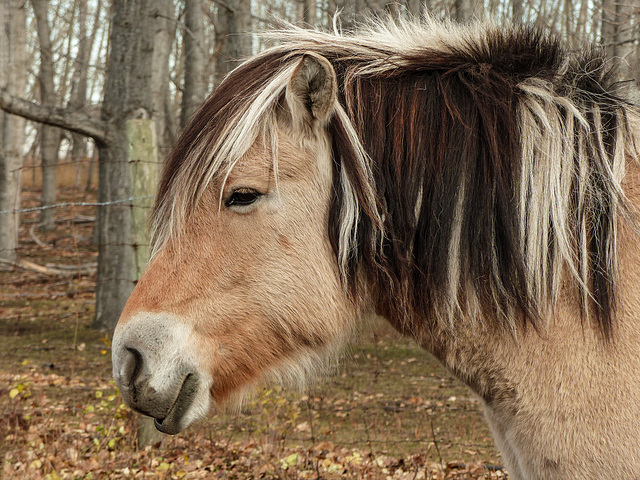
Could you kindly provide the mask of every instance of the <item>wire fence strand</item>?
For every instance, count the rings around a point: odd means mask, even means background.
[[[123,199],[106,202],[69,202],[51,205],[46,205],[44,206],[10,210],[4,210],[0,211],[0,214],[8,214],[23,213],[46,210],[55,208],[74,207],[82,207],[107,206],[148,199],[154,198],[153,194],[148,196],[136,197],[130,197],[126,199]]]

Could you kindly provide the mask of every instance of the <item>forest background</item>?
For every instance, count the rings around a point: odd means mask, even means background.
[[[161,438],[124,408],[110,376],[109,339],[120,311],[145,265],[148,242],[144,226],[162,159],[193,112],[237,62],[266,47],[258,31],[270,29],[274,18],[330,30],[335,22],[346,32],[371,15],[399,17],[429,15],[465,22],[484,18],[498,24],[526,22],[559,35],[572,50],[591,42],[601,46],[620,73],[618,78],[634,97],[640,83],[640,2],[634,0],[406,0],[392,3],[382,0],[0,0],[0,450],[5,478],[119,478],[123,477],[188,478],[359,478],[472,478],[505,476],[476,401],[429,356],[376,320],[327,382],[302,395],[266,388],[238,414],[222,415],[178,438]]]

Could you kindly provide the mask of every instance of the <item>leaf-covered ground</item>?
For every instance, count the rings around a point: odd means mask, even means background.
[[[221,413],[175,437],[164,437],[160,443],[145,449],[137,449],[137,416],[125,407],[111,376],[110,336],[89,329],[92,320],[95,278],[86,265],[96,261],[96,249],[91,243],[93,209],[76,207],[57,210],[58,231],[44,235],[33,228],[38,212],[23,214],[20,258],[58,270],[74,267],[74,274],[52,275],[21,269],[0,269],[0,455],[2,459],[0,479],[108,478],[339,479],[418,479],[507,478],[476,400],[429,355],[381,322],[375,322],[353,343],[332,375],[302,394],[267,385],[238,412]],[[70,189],[61,192],[61,201],[93,201]],[[23,205],[36,205],[38,192],[26,191]]]

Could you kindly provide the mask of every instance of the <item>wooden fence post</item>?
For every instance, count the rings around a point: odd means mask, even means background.
[[[150,244],[148,220],[156,188],[159,168],[157,141],[154,120],[147,118],[133,118],[126,121],[127,151],[127,159],[129,163],[130,181],[132,201],[131,214],[131,244],[133,249],[131,278],[135,281],[139,280],[149,260]],[[137,433],[138,437],[138,447],[143,450],[146,446],[158,444],[162,441],[163,435],[155,429],[153,419],[147,417],[139,416]]]

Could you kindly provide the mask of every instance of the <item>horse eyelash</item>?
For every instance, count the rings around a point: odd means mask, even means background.
[[[224,203],[225,207],[238,206],[247,206],[251,205],[257,201],[263,194],[256,190],[251,188],[246,188],[240,188],[234,189]]]

